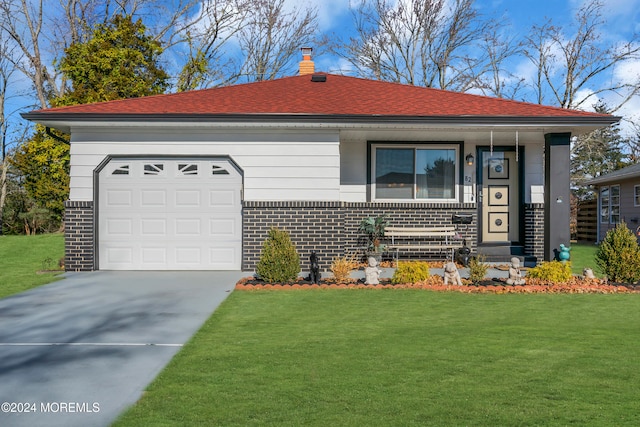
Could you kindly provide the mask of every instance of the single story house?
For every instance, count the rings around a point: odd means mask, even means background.
[[[591,185],[595,187],[598,201],[597,241],[602,241],[609,230],[615,228],[618,223],[623,222],[639,236],[640,230],[640,164],[635,164],[584,182],[584,185]]]
[[[267,231],[273,226],[288,229],[304,263],[313,249],[318,253],[322,268],[327,268],[334,257],[356,252],[361,244],[358,228],[362,218],[386,214],[395,226],[427,227],[451,224],[454,214],[471,214],[472,222],[459,228],[472,251],[509,259],[514,254],[537,261],[552,259],[560,243],[569,243],[569,153],[571,137],[618,122],[617,117],[434,89],[316,72],[309,55],[301,61],[300,75],[273,80],[187,92],[39,110],[23,114],[24,118],[70,134],[70,194],[66,206],[66,270],[255,269]]]

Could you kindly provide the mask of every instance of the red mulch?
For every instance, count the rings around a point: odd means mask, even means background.
[[[469,280],[463,279],[463,286],[451,285],[445,285],[441,276],[434,275],[425,281],[417,283],[391,284],[389,280],[382,280],[380,285],[367,285],[360,281],[353,281],[346,283],[337,283],[333,281],[323,279],[320,284],[313,284],[301,278],[297,282],[282,284],[266,283],[251,277],[244,278],[237,282],[235,289],[240,290],[286,290],[309,289],[419,289],[443,292],[478,293],[490,293],[501,294],[512,293],[523,294],[546,293],[593,294],[640,293],[640,285],[620,284],[611,284],[599,279],[584,279],[574,278],[570,282],[558,284],[547,283],[534,279],[529,279],[525,285],[509,285],[502,279],[485,280],[476,285],[472,284]]]

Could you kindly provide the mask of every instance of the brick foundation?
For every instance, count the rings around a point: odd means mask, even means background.
[[[536,257],[538,261],[544,260],[544,204],[526,204],[524,209],[525,213],[525,219],[524,223],[525,229],[525,254]]]
[[[387,214],[391,224],[398,226],[431,227],[451,224],[452,215],[456,213],[468,213],[475,214],[473,224],[460,226],[462,236],[468,240],[468,245],[474,250],[477,232],[476,211],[476,204],[455,204],[385,203],[322,202],[255,202],[245,201],[243,208],[243,270],[254,270],[259,259],[262,245],[271,227],[276,227],[287,230],[301,257],[301,264],[304,270],[308,264],[308,258],[312,250],[316,251],[320,258],[320,267],[324,270],[329,269],[331,261],[336,257],[352,254],[359,255],[364,244],[358,229],[360,222],[366,217]],[[429,251],[415,254],[424,257],[429,257]],[[430,254],[439,258],[442,254]]]
[[[94,228],[93,201],[65,201],[65,271],[92,271],[94,268]]]

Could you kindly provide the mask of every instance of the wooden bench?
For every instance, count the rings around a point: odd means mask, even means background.
[[[453,259],[454,251],[463,246],[463,241],[458,232],[455,226],[441,226],[439,227],[420,228],[408,227],[386,227],[385,232],[385,237],[391,239],[391,243],[386,245],[387,249],[396,251],[396,260],[398,259],[400,250],[423,250],[438,251],[446,253],[451,252],[451,259]]]

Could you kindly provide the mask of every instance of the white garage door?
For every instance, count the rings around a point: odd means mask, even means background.
[[[241,204],[242,176],[228,160],[176,159],[155,159],[151,160],[131,159],[112,159],[101,171],[99,177],[98,243],[99,251],[99,269],[112,270],[239,270],[241,266],[242,235]]]

